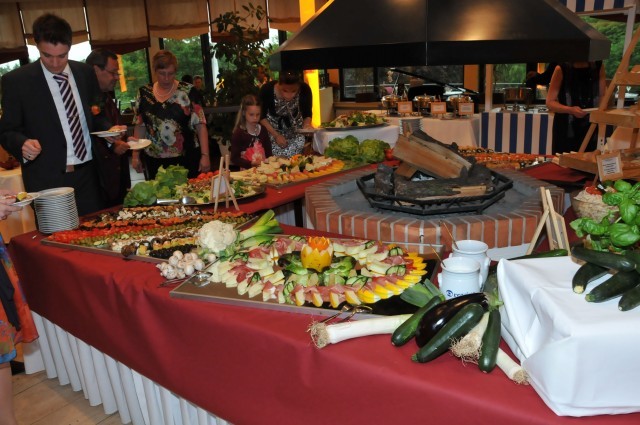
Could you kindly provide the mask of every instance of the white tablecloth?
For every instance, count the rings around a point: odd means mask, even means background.
[[[10,214],[6,220],[0,220],[0,231],[5,242],[9,242],[12,237],[31,231],[36,229],[34,213],[30,204],[29,206],[22,207],[21,211]],[[24,190],[20,167],[12,170],[4,170],[0,171],[0,188],[9,190],[16,193]]]
[[[368,112],[376,113],[384,117],[389,123],[398,127],[398,131],[402,133],[402,125],[403,121],[411,122],[412,132],[420,128],[430,136],[441,142],[449,144],[456,143],[460,146],[478,146],[478,142],[480,137],[480,113],[467,118],[441,119],[440,118],[408,116],[404,117],[391,116],[387,116],[385,111],[373,110]]]
[[[571,288],[572,278],[580,266],[570,258],[564,257],[510,261],[500,260],[498,267],[498,278],[500,294],[504,304],[501,308],[502,320],[502,335],[529,375],[531,384],[548,406],[558,415],[585,416],[640,412],[640,401],[637,384],[640,380],[640,369],[637,364],[640,347],[640,310],[618,311],[618,298],[600,303],[586,302],[583,295],[575,294]],[[587,293],[607,278],[603,277],[588,286]]]
[[[360,142],[367,139],[378,139],[386,142],[392,147],[394,147],[397,141],[399,134],[399,128],[395,125],[387,125],[383,126],[370,128],[355,128],[336,131],[319,130],[314,133],[313,148],[318,153],[323,154],[325,149],[330,141],[336,138],[343,138],[348,135],[352,135],[357,138]]]

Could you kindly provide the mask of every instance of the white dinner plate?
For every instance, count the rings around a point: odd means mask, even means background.
[[[118,136],[127,131],[125,130],[117,130],[115,131],[102,131],[94,132],[90,133],[99,137],[109,137]]]
[[[138,150],[143,149],[147,147],[152,144],[151,140],[147,139],[139,139],[136,141],[128,141],[129,146],[131,150]]]
[[[36,192],[32,192],[34,193],[27,193],[27,197],[21,201],[15,202],[11,205],[16,206],[24,206],[28,205],[34,200],[40,196],[40,193]]]
[[[46,197],[54,197],[71,194],[75,190],[71,187],[57,187],[59,188],[55,188],[43,190],[39,192],[41,196]],[[70,195],[71,198],[74,195]]]

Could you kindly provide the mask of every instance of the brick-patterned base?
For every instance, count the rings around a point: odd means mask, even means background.
[[[378,213],[361,212],[356,209],[345,210],[333,200],[332,189],[368,174],[369,169],[340,175],[334,179],[308,188],[305,193],[305,207],[314,229],[367,239],[411,243],[430,243],[436,245],[450,245],[450,238],[441,223],[447,226],[456,240],[472,239],[481,240],[488,244],[490,248],[499,248],[522,245],[531,241],[543,213],[540,192],[540,187],[549,188],[556,211],[564,212],[564,190],[528,176],[516,170],[500,170],[500,173],[510,178],[514,183],[512,190],[518,190],[525,200],[512,211],[508,213],[457,215],[442,219],[407,215],[402,218],[395,216],[391,217]]]

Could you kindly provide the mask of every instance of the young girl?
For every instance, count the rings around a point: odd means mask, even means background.
[[[272,146],[266,129],[259,124],[261,113],[261,108],[257,97],[253,95],[246,95],[242,99],[231,141],[231,163],[244,169],[256,166],[272,155]]]

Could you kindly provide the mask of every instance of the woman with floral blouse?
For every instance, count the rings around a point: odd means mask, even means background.
[[[137,150],[132,153],[132,166],[139,172],[145,171],[145,177],[149,180],[154,179],[160,166],[181,165],[189,170],[189,177],[194,177],[201,172],[208,172],[210,168],[209,147],[205,116],[202,107],[192,100],[196,90],[191,84],[177,81],[176,76],[178,65],[175,55],[166,50],[161,50],[153,56],[152,68],[156,78],[155,83],[141,87],[137,96],[134,135],[131,140],[146,138],[151,140],[151,145],[144,149],[144,154]]]

